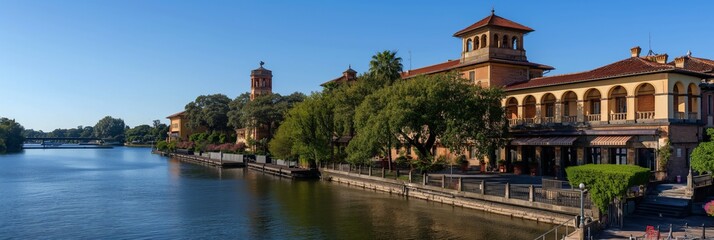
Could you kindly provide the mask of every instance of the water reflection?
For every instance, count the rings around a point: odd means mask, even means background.
[[[550,225],[413,199],[336,184],[317,181],[295,181],[244,169],[221,169],[191,164],[150,154],[149,149],[116,148],[112,149],[92,149],[28,150],[21,154],[0,156],[0,220],[0,238],[117,238],[264,239],[531,239],[548,229]]]

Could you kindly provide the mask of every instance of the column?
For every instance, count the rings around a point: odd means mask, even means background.
[[[554,122],[558,123],[562,123],[562,113],[565,111],[561,108],[563,108],[563,106],[562,102],[558,101],[556,101],[555,106],[555,113]]]
[[[577,112],[577,122],[584,122],[586,121],[584,113],[585,111],[585,103],[587,103],[583,100],[578,100],[577,102],[576,100],[577,108],[576,106]]]
[[[626,97],[627,105],[627,109],[626,120],[629,121],[635,121],[635,113],[637,108],[636,105],[636,99],[634,95],[632,96],[628,96]]]
[[[585,151],[583,147],[578,147],[577,149],[576,147],[577,159],[577,164],[580,165],[584,165],[586,163],[585,158]]]
[[[555,174],[556,178],[562,178],[561,169],[561,148],[560,146],[556,146],[555,149],[555,154],[554,163],[556,171]]]
[[[606,122],[610,120],[610,103],[609,105],[610,100],[607,98],[602,98],[601,100],[601,104],[600,108],[601,112],[600,113],[601,121],[605,121]]]

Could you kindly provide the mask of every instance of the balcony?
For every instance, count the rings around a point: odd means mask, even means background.
[[[576,123],[577,121],[577,116],[562,116],[562,123]]]
[[[522,119],[518,118],[511,118],[513,119],[508,119],[509,126],[516,126],[521,124],[522,123]]]
[[[676,112],[675,115],[676,120],[677,119],[684,120],[686,119],[685,115],[686,116],[684,112]]]
[[[541,122],[541,124],[551,124],[555,122],[555,118],[551,116],[552,117],[542,117]]]
[[[592,122],[601,121],[601,115],[599,114],[590,114],[586,115],[586,118],[588,122]]]
[[[696,112],[690,112],[689,114],[689,118],[687,118],[691,121],[695,121],[698,120],[698,113]]]
[[[648,119],[654,119],[655,113],[654,111],[640,111],[636,112],[636,118],[637,120]]]
[[[611,114],[610,115],[610,121],[622,121],[626,120],[627,114],[628,113],[613,113]]]
[[[523,124],[535,124],[535,119],[537,118],[533,117],[531,118],[523,118],[522,121],[523,119]]]

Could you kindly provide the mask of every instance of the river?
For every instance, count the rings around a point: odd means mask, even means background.
[[[0,239],[260,239],[531,239],[548,230],[552,225],[415,199],[320,181],[292,180],[276,177],[245,169],[220,169],[190,164],[152,154],[148,148],[117,147],[112,149],[34,149],[15,154],[0,155]]]

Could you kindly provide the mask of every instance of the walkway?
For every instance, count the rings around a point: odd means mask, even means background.
[[[690,238],[702,236],[702,224],[706,223],[706,238],[714,238],[714,218],[705,216],[692,216],[684,218],[666,218],[637,216],[625,217],[623,229],[613,228],[605,230],[596,237],[598,239],[626,239],[631,236],[640,237],[639,239],[644,236],[647,226],[660,227],[660,236],[663,238],[667,238],[670,223],[672,226],[673,232],[673,236],[677,238],[683,238],[685,235]],[[686,223],[688,227],[684,228]]]

